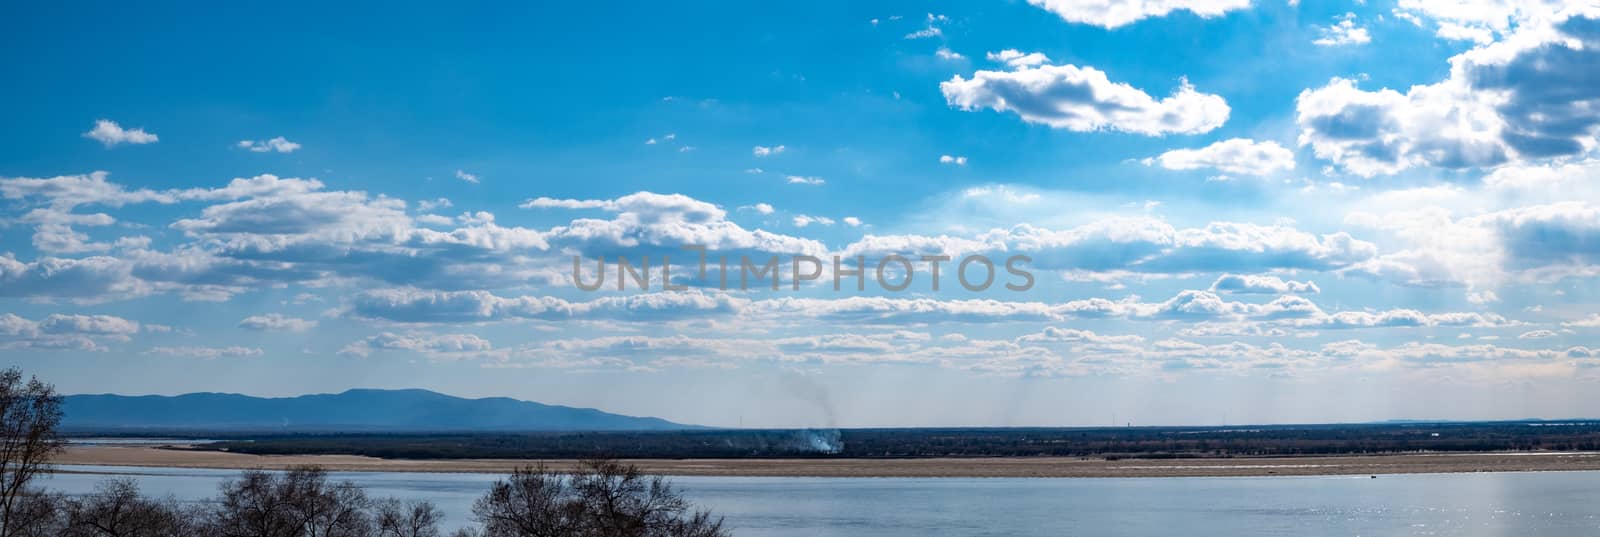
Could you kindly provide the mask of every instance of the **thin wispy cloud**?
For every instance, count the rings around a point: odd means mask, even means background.
[[[284,153],[288,153],[293,152],[301,148],[300,144],[287,140],[285,137],[280,136],[265,140],[241,140],[235,146],[252,152],[263,153],[271,152]]]

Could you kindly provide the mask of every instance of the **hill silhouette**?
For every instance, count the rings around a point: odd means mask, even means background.
[[[469,399],[418,389],[393,390],[353,389],[340,393],[271,398],[219,393],[194,393],[175,396],[73,395],[64,397],[62,430],[117,432],[164,431],[402,432],[459,431],[615,431],[672,430],[696,428],[656,418],[619,415],[594,409],[567,407],[501,397]]]

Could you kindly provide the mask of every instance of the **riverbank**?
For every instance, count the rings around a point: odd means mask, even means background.
[[[1148,460],[1052,457],[1002,458],[848,459],[643,459],[627,461],[650,473],[683,476],[862,477],[1163,477],[1308,475],[1381,475],[1392,474],[1600,470],[1600,452],[1518,452],[1514,453],[1454,453],[1357,456],[1189,459]],[[56,464],[231,469],[279,469],[301,465],[318,465],[334,471],[501,473],[539,461],[506,459],[400,460],[341,455],[306,455],[266,456],[154,446],[72,446],[54,460]],[[573,460],[544,461],[555,466],[571,465]]]

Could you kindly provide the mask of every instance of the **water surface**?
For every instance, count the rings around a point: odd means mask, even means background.
[[[755,537],[841,536],[1216,536],[1564,536],[1600,534],[1600,472],[1532,472],[1520,473],[1432,474],[1382,476],[1145,478],[824,478],[676,477],[671,479],[694,501],[725,516],[736,535]],[[481,474],[382,472],[333,472],[334,479],[355,481],[375,496],[433,500],[447,514],[451,528],[470,522],[470,505],[498,476]],[[64,466],[65,473],[47,478],[44,486],[73,494],[85,493],[110,473],[138,478],[145,492],[193,501],[214,495],[220,482],[238,473],[224,470],[83,466]]]

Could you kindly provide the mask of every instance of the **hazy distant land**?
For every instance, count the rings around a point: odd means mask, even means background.
[[[651,473],[685,476],[855,477],[1189,477],[1214,476],[1377,475],[1393,474],[1600,470],[1600,452],[1531,452],[1379,455],[1360,456],[1250,457],[1195,459],[1133,459],[1115,460],[1087,457],[1017,457],[882,459],[817,458],[791,459],[646,459],[626,460]],[[302,455],[272,456],[140,446],[74,446],[55,461],[59,464],[232,469],[280,469],[292,466],[312,464],[339,471],[506,473],[516,467],[542,462],[528,459],[399,460],[346,455]],[[558,467],[574,463],[568,459],[542,461]]]
[[[105,435],[113,441],[72,447],[57,461],[62,464],[225,468],[275,468],[312,463],[338,470],[502,473],[537,460],[566,462],[596,456],[628,459],[648,471],[673,475],[1073,477],[1294,475],[1343,475],[1487,471],[1600,470],[1600,422],[1590,420],[1483,422],[1391,422],[1356,424],[1134,427],[830,429],[720,429],[683,425],[657,418],[637,417],[502,398],[466,399],[420,390],[351,390],[342,393],[281,398],[261,398],[227,394],[190,394],[177,397],[93,395],[66,398],[66,427],[77,437]],[[149,439],[162,436],[205,440],[162,442]]]

